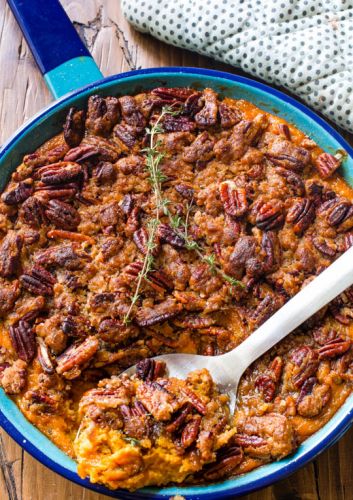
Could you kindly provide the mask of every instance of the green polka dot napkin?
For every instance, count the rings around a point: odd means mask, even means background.
[[[338,125],[353,133],[353,68],[353,0],[161,0],[122,0],[123,12],[130,23],[140,31],[148,33],[165,42],[195,51],[233,65],[268,82],[285,87],[331,119]]]

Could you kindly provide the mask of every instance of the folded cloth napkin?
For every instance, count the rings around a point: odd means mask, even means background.
[[[171,0],[122,0],[123,14],[137,29],[170,44],[189,49],[233,65],[268,82],[285,87],[349,132],[353,132],[353,0]]]

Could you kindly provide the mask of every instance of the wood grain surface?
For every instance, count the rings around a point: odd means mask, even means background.
[[[131,69],[174,65],[197,66],[222,69],[235,72],[236,70],[183,50],[176,49],[134,31],[123,18],[118,0],[62,0],[63,5],[79,33],[89,48],[105,76]],[[52,100],[5,0],[0,0],[0,143],[7,139],[20,125]],[[243,497],[249,500],[353,500],[353,453],[352,449],[353,427],[338,443],[314,461],[287,479],[256,493]],[[39,463],[26,453],[4,432],[0,430],[0,500],[102,500],[106,497],[84,489],[62,478]],[[353,144],[353,137],[346,134],[347,139]]]

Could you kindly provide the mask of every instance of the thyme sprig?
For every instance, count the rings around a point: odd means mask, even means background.
[[[149,136],[149,145],[141,151],[145,154],[145,161],[146,169],[149,173],[149,181],[151,185],[155,202],[155,217],[151,218],[147,225],[148,238],[146,246],[146,253],[144,259],[142,268],[138,275],[136,288],[131,300],[130,306],[124,318],[125,325],[129,322],[131,313],[134,306],[140,297],[140,291],[143,281],[148,279],[148,275],[153,268],[154,261],[153,252],[156,245],[155,241],[160,220],[160,214],[162,210],[166,214],[167,206],[167,200],[164,200],[162,194],[162,184],[166,179],[163,173],[160,169],[160,164],[166,154],[160,151],[161,141],[155,138],[158,134],[163,133],[162,121],[166,115],[174,115],[177,113],[172,107],[164,107],[160,115],[154,124],[150,128],[146,128],[146,131]]]
[[[191,201],[188,205],[185,219],[178,215],[173,215],[169,208],[170,202],[167,198],[163,197],[162,184],[167,178],[160,169],[160,165],[165,156],[165,152],[159,150],[163,142],[157,138],[158,134],[164,133],[162,122],[166,115],[176,116],[181,112],[168,106],[162,108],[162,112],[156,121],[150,128],[146,128],[146,131],[149,136],[149,145],[141,151],[145,154],[145,161],[146,169],[149,174],[149,181],[152,187],[155,204],[155,216],[150,219],[147,224],[148,238],[146,246],[146,251],[142,268],[138,275],[136,287],[128,310],[124,318],[124,323],[127,324],[130,320],[131,313],[134,306],[140,298],[140,292],[143,281],[148,281],[148,275],[153,269],[154,262],[153,251],[156,246],[156,239],[161,213],[168,217],[171,226],[177,235],[181,237],[185,242],[186,250],[195,251],[200,260],[208,264],[212,273],[220,275],[223,279],[234,287],[239,286],[244,287],[243,283],[226,274],[217,263],[215,254],[206,255],[203,247],[189,235],[189,222],[191,210],[193,205]]]

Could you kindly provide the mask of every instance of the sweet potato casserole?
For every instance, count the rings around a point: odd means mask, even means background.
[[[347,290],[249,368],[241,380],[235,415],[229,415],[226,395],[219,394],[207,370],[193,371],[185,381],[169,378],[163,365],[147,358],[163,353],[184,352],[213,356],[234,348],[353,243],[353,191],[337,173],[345,152],[323,152],[311,139],[295,127],[245,101],[219,97],[212,89],[159,88],[133,96],[89,98],[86,110],[69,109],[62,132],[25,157],[1,197],[0,288],[0,384],[14,400],[27,418],[65,452],[77,460],[79,474],[113,488],[122,487],[132,490],[145,485],[215,481],[244,472],[292,453],[301,442],[325,424],[351,393],[352,368],[351,323],[353,316],[353,290]],[[125,369],[139,361],[138,370],[134,377],[119,376]]]

